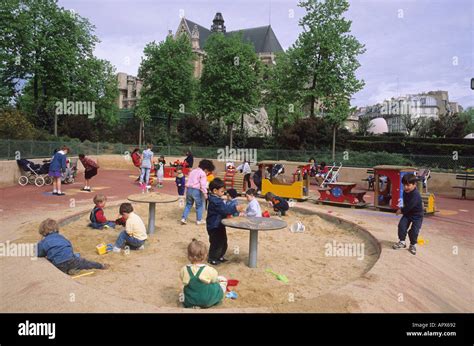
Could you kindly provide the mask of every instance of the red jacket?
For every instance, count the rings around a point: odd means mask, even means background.
[[[131,155],[134,166],[139,167],[141,166],[141,157],[139,153],[140,152],[136,152]]]

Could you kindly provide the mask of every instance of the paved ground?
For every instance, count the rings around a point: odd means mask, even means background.
[[[436,215],[425,218],[421,234],[426,244],[418,246],[418,255],[412,256],[406,250],[394,251],[389,247],[396,238],[396,226],[399,218],[392,213],[380,212],[369,209],[355,209],[316,205],[310,202],[297,203],[302,207],[330,214],[356,223],[366,228],[381,244],[382,252],[380,258],[373,268],[363,277],[332,293],[334,298],[349,301],[346,311],[363,312],[462,312],[473,311],[474,227],[474,199],[462,200],[457,198],[437,196],[436,203],[439,211]],[[83,180],[81,176],[75,184],[63,186],[66,196],[51,196],[51,187],[17,186],[0,189],[0,221],[3,227],[0,231],[0,242],[12,241],[22,236],[21,227],[30,222],[36,222],[46,217],[63,218],[91,208],[93,195],[100,192],[108,196],[109,204],[117,204],[131,194],[140,190],[131,177],[134,171],[114,170],[101,170],[93,180],[94,193],[79,192]],[[9,285],[0,284],[0,311],[64,311],[48,301],[48,290],[54,290],[54,281],[68,279],[49,265],[42,265],[39,273],[28,259],[13,257],[0,257],[0,274]],[[82,295],[81,303],[75,304],[66,311],[106,311],[110,297],[94,294],[94,299],[88,298],[92,296],[89,288],[70,280],[69,285]],[[176,309],[159,308],[148,304],[123,301],[123,309],[113,311],[176,311]],[[173,181],[165,181],[164,193],[177,194]],[[373,197],[369,191],[366,200],[371,202]],[[332,311],[330,306],[323,311]]]

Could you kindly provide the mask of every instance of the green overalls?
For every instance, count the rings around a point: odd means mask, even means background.
[[[217,304],[223,299],[223,292],[221,287],[218,282],[214,283],[207,284],[198,279],[201,273],[205,267],[203,265],[194,276],[191,267],[187,266],[187,269],[190,279],[189,283],[184,287],[184,298],[185,296],[184,305],[186,308],[190,308],[196,306],[207,308]]]

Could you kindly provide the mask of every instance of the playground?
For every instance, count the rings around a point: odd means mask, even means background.
[[[248,268],[249,246],[249,231],[227,228],[229,247],[226,257],[229,261],[217,267],[219,274],[240,282],[232,289],[238,294],[236,299],[224,298],[223,303],[204,312],[467,312],[473,310],[472,287],[474,240],[472,235],[474,208],[472,197],[463,200],[456,195],[436,194],[436,214],[424,218],[417,255],[413,256],[406,250],[393,251],[391,246],[397,239],[398,215],[370,208],[354,208],[314,203],[320,195],[317,185],[309,185],[309,199],[293,202],[287,215],[281,218],[290,226],[300,221],[306,228],[301,232],[290,232],[289,227],[259,233],[258,264],[256,268]],[[80,173],[74,183],[62,186],[66,196],[51,196],[49,186],[9,186],[1,188],[0,217],[3,227],[0,236],[0,243],[35,243],[39,240],[38,225],[46,216],[60,220],[60,232],[73,243],[75,253],[91,260],[110,264],[110,270],[84,271],[83,275],[69,276],[61,272],[44,258],[35,259],[19,256],[0,256],[1,275],[8,284],[0,287],[0,312],[182,312],[197,311],[183,308],[179,300],[181,285],[178,275],[179,269],[187,263],[186,248],[192,237],[207,243],[208,237],[204,226],[196,225],[193,212],[186,227],[179,224],[182,207],[178,201],[156,206],[155,231],[148,239],[145,250],[119,254],[111,253],[100,255],[96,252],[96,244],[113,243],[119,231],[114,229],[94,230],[87,226],[93,196],[97,193],[105,194],[108,200],[105,212],[109,220],[117,217],[119,204],[126,201],[129,195],[141,193],[135,181],[137,171],[132,168],[118,169],[111,165],[94,178],[93,193],[79,191],[84,181]],[[177,197],[174,178],[165,178],[163,187],[152,192]],[[133,203],[135,210],[147,224],[149,209],[146,203]],[[365,190],[365,201],[373,201],[374,195],[363,182],[355,181],[357,189]],[[262,210],[271,210],[264,199],[258,198]],[[278,274],[286,276],[287,282],[277,279]]]

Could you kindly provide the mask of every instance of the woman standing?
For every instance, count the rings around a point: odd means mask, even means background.
[[[65,193],[61,192],[61,172],[66,171],[66,156],[70,150],[67,146],[63,146],[60,150],[55,153],[49,167],[49,174],[53,179],[53,190],[52,194],[60,196],[65,195]]]
[[[146,151],[145,149],[142,154],[141,165],[140,185],[141,185],[145,184],[148,188],[149,186],[150,171],[153,163],[153,155],[154,155],[152,151],[153,145],[148,143]]]

